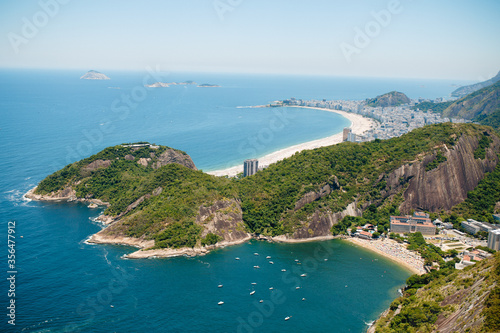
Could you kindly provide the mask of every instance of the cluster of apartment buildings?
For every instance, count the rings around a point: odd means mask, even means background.
[[[415,129],[427,125],[447,122],[462,123],[471,121],[460,119],[456,119],[442,118],[440,114],[418,110],[413,110],[412,107],[417,103],[426,100],[412,100],[411,103],[393,107],[371,107],[366,105],[366,101],[326,100],[306,100],[291,98],[286,100],[274,102],[274,106],[285,106],[289,105],[296,106],[316,107],[337,110],[341,110],[358,114],[377,120],[378,122],[377,126],[367,131],[361,136],[351,133],[344,141],[356,142],[371,141],[375,139],[388,139],[394,137],[398,137]],[[438,99],[433,102],[439,102],[443,99]]]
[[[461,260],[460,262],[455,264],[455,268],[458,269],[462,269],[468,266],[474,265],[475,263],[476,262],[481,261],[491,256],[491,254],[482,250],[476,249],[474,249],[470,251],[466,250],[462,253],[461,254]]]
[[[474,235],[480,231],[487,232],[488,234],[488,247],[493,250],[500,251],[500,226],[485,222],[481,222],[471,219],[467,219],[469,220],[461,222],[461,225],[467,233]]]

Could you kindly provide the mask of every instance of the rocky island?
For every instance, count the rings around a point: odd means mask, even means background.
[[[91,70],[89,71],[81,77],[80,78],[80,79],[93,80],[109,80],[110,78],[106,75],[97,71],[93,70]]]
[[[194,85],[197,83],[193,81],[185,81],[183,82],[172,82],[168,83],[162,82],[156,82],[152,84],[146,84],[145,87],[152,88],[165,88],[169,87],[173,85]]]
[[[203,87],[201,88],[210,87],[220,87],[220,85],[215,84],[211,84],[206,83],[198,85],[198,87]]]

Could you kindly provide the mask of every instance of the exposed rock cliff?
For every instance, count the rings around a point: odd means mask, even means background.
[[[336,213],[328,212],[325,213],[317,211],[310,217],[307,221],[303,222],[303,226],[295,230],[295,232],[289,238],[305,240],[304,239],[323,237],[331,234],[330,228],[341,220],[346,216],[361,216],[362,212],[357,206],[355,201],[347,206],[345,210]]]
[[[187,167],[194,170],[198,170],[195,165],[190,156],[179,151],[172,149],[168,149],[161,154],[153,164],[153,168],[156,169],[160,168],[162,166],[172,163],[176,163]]]
[[[487,172],[491,172],[496,166],[498,162],[498,153],[500,149],[500,141],[496,135],[490,135],[493,141],[487,151],[485,159],[474,159],[474,152],[478,147],[478,141],[477,137],[465,136],[461,137],[452,149],[444,148],[443,154],[447,159],[433,170],[425,171],[425,166],[432,161],[435,155],[426,156],[422,161],[404,165],[388,175],[387,184],[389,189],[399,189],[402,183],[408,182],[408,186],[404,194],[404,200],[399,209],[406,214],[413,210],[427,210],[433,212],[450,209],[455,205],[466,199],[468,191],[474,189]]]
[[[205,237],[208,233],[212,233],[222,237],[222,242],[232,242],[249,239],[250,234],[246,232],[246,227],[243,221],[241,206],[236,200],[225,199],[216,201],[214,204],[208,207],[202,206],[199,209],[199,213],[195,222],[203,227],[202,237]]]

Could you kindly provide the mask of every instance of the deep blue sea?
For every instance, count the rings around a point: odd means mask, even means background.
[[[266,109],[238,108],[293,97],[307,99],[365,99],[393,90],[402,91],[412,98],[447,97],[458,85],[468,82],[361,78],[299,77],[221,74],[175,73],[153,74],[164,82],[194,81],[221,85],[220,89],[191,86],[147,89],[142,85],[159,81],[147,72],[106,72],[112,80],[102,81],[80,80],[83,71],[0,70],[0,174],[0,258],[2,267],[0,289],[0,331],[13,332],[307,332],[363,332],[367,325],[397,297],[397,290],[410,274],[386,259],[340,241],[288,245],[253,242],[215,251],[204,257],[161,259],[125,260],[120,257],[134,248],[106,245],[88,245],[84,241],[102,227],[92,221],[100,212],[78,204],[26,202],[21,196],[49,174],[76,160],[90,156],[108,146],[126,142],[147,141],[184,150],[192,157],[198,168],[207,171],[237,165],[247,158],[258,157],[287,146],[328,136],[341,131],[349,122],[340,116],[328,112],[292,108]],[[15,285],[15,297],[9,297],[7,248],[8,221],[15,221]],[[15,326],[7,324],[10,299],[15,299]],[[265,256],[272,256],[273,265]]]

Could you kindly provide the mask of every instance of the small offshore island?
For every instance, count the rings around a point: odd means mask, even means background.
[[[80,78],[80,79],[93,80],[110,80],[110,78],[106,75],[97,71],[93,70],[91,70],[89,71],[81,77]]]

